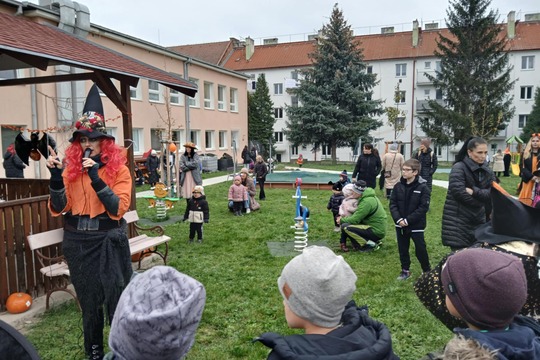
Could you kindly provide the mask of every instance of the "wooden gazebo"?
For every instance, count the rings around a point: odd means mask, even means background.
[[[124,139],[132,139],[132,121],[130,91],[131,86],[136,86],[141,78],[155,81],[165,86],[190,96],[196,94],[197,86],[179,77],[119,53],[103,47],[53,26],[36,22],[24,16],[0,13],[0,70],[12,70],[28,68],[34,68],[44,71],[50,66],[66,65],[82,69],[81,73],[61,75],[41,76],[0,80],[0,86],[61,82],[81,80],[93,80],[122,113]],[[62,220],[51,218],[46,207],[48,180],[26,179],[18,183],[8,179],[0,183],[0,192],[6,202],[0,202],[0,284],[0,311],[4,310],[7,297],[13,292],[22,291],[37,295],[43,291],[43,282],[37,262],[26,245],[26,236],[32,233],[53,229],[62,226]],[[128,150],[128,162],[133,174],[133,148],[125,142],[124,147]],[[136,209],[135,188],[132,189],[132,209]],[[113,83],[113,79],[120,83],[118,90]]]

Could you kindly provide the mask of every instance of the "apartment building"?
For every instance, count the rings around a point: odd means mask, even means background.
[[[434,75],[436,70],[440,68],[440,60],[434,54],[439,33],[448,36],[449,32],[439,23],[425,23],[423,29],[416,20],[411,31],[395,32],[393,27],[385,27],[377,34],[355,36],[355,40],[363,49],[364,59],[368,66],[367,71],[377,74],[378,83],[374,88],[374,98],[383,99],[383,107],[397,107],[404,112],[404,130],[397,133],[389,126],[385,114],[379,118],[384,125],[371,133],[371,140],[381,152],[385,150],[385,141],[399,140],[403,143],[403,152],[407,158],[419,146],[420,140],[424,135],[418,123],[418,118],[423,116],[428,99],[442,100],[442,93],[436,90],[426,74]],[[255,45],[249,37],[243,42],[233,39],[227,42],[175,47],[180,51],[203,57],[207,56],[210,49],[222,55],[213,57],[214,61],[220,59],[218,63],[229,69],[245,73],[251,78],[247,80],[247,91],[254,91],[258,74],[264,73],[269,84],[276,122],[274,129],[278,158],[282,161],[295,160],[300,153],[307,160],[330,158],[331,154],[328,145],[314,153],[310,146],[298,147],[290,143],[282,131],[286,127],[287,115],[283,109],[284,105],[298,106],[298,100],[286,92],[288,88],[296,86],[298,70],[312,65],[308,55],[315,48],[316,34],[309,41],[278,43],[276,38],[264,40],[263,45]],[[514,12],[510,12],[505,23],[501,25],[501,35],[508,39],[509,64],[512,68],[511,78],[516,81],[512,94],[516,111],[508,126],[489,141],[492,152],[505,147],[505,140],[514,135],[518,136],[525,125],[532,108],[535,89],[540,85],[540,14],[525,14],[518,20]],[[433,138],[437,155],[442,160],[452,161],[459,148],[452,146],[439,146]],[[355,160],[355,149],[341,147],[337,152],[338,160]],[[399,104],[394,102],[397,85],[401,93]]]
[[[232,155],[234,148],[242,149],[247,143],[247,102],[246,75],[166,48],[89,22],[91,10],[82,4],[69,0],[42,0],[39,5],[9,0],[0,0],[0,12],[28,17],[34,21],[59,28],[102,47],[109,49],[183,78],[199,88],[193,98],[166,87],[154,80],[142,79],[130,90],[133,135],[131,140],[135,156],[141,156],[151,148],[161,150],[161,141],[169,139],[169,131],[173,140],[179,142],[192,141],[198,145],[199,152],[220,156],[225,153]],[[0,87],[0,123],[1,145],[4,153],[21,129],[36,129],[48,131],[55,138],[61,152],[67,145],[72,132],[72,124],[81,114],[86,95],[92,83],[88,81],[72,81],[68,82]],[[57,74],[77,74],[85,71],[79,68],[64,66],[50,66],[44,70],[34,68],[15,70],[3,70],[0,56],[0,79],[17,79],[33,76],[49,76]],[[120,110],[103,94],[102,98],[108,132],[115,136],[118,143],[123,144],[125,139]],[[30,166],[25,169],[25,177],[36,178],[49,176],[43,163],[30,161]],[[6,175],[1,168],[0,176]]]

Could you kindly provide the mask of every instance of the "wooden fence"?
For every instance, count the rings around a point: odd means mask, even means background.
[[[30,234],[54,229],[64,226],[62,217],[52,218],[47,206],[49,189],[48,188],[49,180],[25,179],[0,179],[0,195],[4,201],[0,203],[0,311],[5,311],[5,303],[10,294],[16,292],[25,292],[35,297],[43,294],[45,280],[39,270],[39,262],[27,245],[26,237]],[[54,248],[49,251],[59,250]]]

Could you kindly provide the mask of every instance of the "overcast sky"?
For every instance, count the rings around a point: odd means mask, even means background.
[[[261,44],[263,38],[278,37],[280,42],[307,40],[307,36],[316,32],[327,22],[336,0],[199,0],[193,1],[171,0],[75,0],[89,8],[91,22],[147,41],[166,46],[224,41],[232,37],[243,39],[248,36],[254,39],[256,44]],[[410,30],[413,19],[418,19],[421,25],[436,20],[444,20],[449,4],[448,0],[340,0],[337,5],[343,10],[345,18],[356,34],[379,33],[381,26],[394,26],[396,32]],[[492,8],[498,9],[501,20],[505,19],[509,11],[515,10],[518,19],[523,19],[523,14],[527,13],[540,12],[540,2],[536,0],[492,0]],[[35,4],[40,0],[33,0]]]

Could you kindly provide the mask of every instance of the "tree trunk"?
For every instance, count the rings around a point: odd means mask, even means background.
[[[332,165],[336,165],[337,163],[337,148],[336,143],[334,140],[331,144],[332,161]]]

